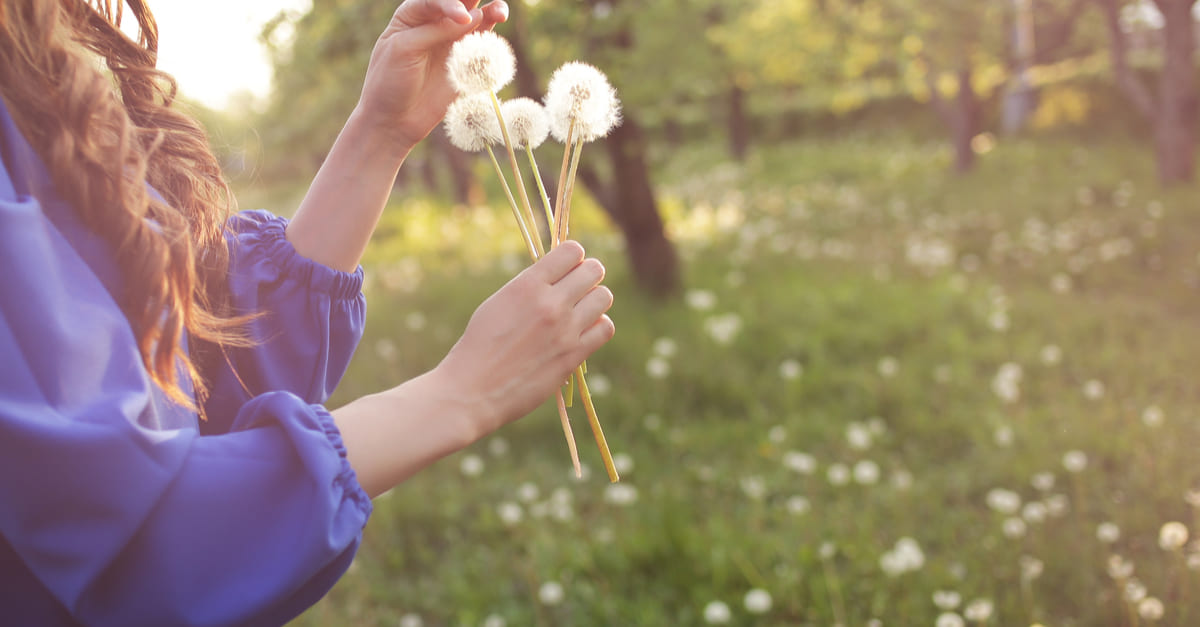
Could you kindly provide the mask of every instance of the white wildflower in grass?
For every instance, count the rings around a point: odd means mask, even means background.
[[[1058,364],[1062,358],[1062,353],[1061,348],[1056,345],[1051,344],[1043,347],[1040,352],[1040,358],[1043,364],[1049,366]]]
[[[837,547],[831,542],[825,541],[818,548],[818,556],[823,560],[831,559],[837,552]]]
[[[1056,479],[1052,473],[1046,472],[1041,472],[1034,475],[1031,480],[1031,485],[1040,492],[1047,492],[1053,489],[1055,485]]]
[[[1120,531],[1119,526],[1112,522],[1103,522],[1097,526],[1096,535],[1097,539],[1102,543],[1107,544],[1114,544],[1120,537]]]
[[[799,516],[808,513],[811,509],[811,503],[805,496],[793,496],[788,499],[786,503],[786,508],[790,514]]]
[[[480,152],[502,141],[502,133],[490,99],[486,94],[475,94],[461,97],[451,104],[446,114],[444,125],[448,138],[453,145],[466,152]]]
[[[529,148],[534,149],[541,145],[546,139],[549,133],[549,121],[544,108],[534,100],[527,98],[516,98],[505,102],[500,106],[514,148],[519,149]]]
[[[785,467],[799,474],[810,475],[816,470],[817,464],[815,458],[811,455],[806,453],[795,451],[788,451],[783,456],[782,460]]]
[[[699,311],[708,311],[715,307],[717,300],[715,294],[709,290],[697,289],[692,289],[685,292],[685,301],[690,308]]]
[[[497,507],[497,515],[504,524],[508,526],[512,526],[520,523],[524,516],[524,512],[522,508],[519,504],[512,502],[502,502]]]
[[[731,343],[742,327],[742,319],[737,313],[729,313],[724,315],[712,316],[705,320],[705,328],[711,338],[720,345],[727,345]]]
[[[803,372],[803,368],[799,362],[793,359],[789,359],[782,361],[779,367],[780,376],[785,380],[794,380],[800,377]]]
[[[468,477],[475,477],[481,475],[484,469],[484,462],[479,456],[472,454],[468,454],[463,457],[460,462],[460,470],[462,474]]]
[[[965,608],[963,613],[965,618],[970,621],[977,623],[984,623],[990,619],[994,610],[994,605],[992,601],[988,599],[975,599],[968,603]]]
[[[1031,556],[1026,555],[1019,557],[1019,563],[1022,581],[1032,581],[1040,577],[1044,569],[1044,563],[1040,560]]]
[[[1063,467],[1070,473],[1079,473],[1086,469],[1088,462],[1087,456],[1083,451],[1077,450],[1071,450],[1064,454],[1062,460]]]
[[[1015,363],[1009,362],[1000,366],[992,381],[992,392],[1005,403],[1014,403],[1020,398],[1020,385],[1023,375],[1022,367]]]
[[[669,337],[662,337],[655,340],[652,345],[652,352],[659,357],[670,358],[674,356],[677,352],[677,344],[675,340]]]
[[[1045,498],[1044,500],[1049,516],[1055,518],[1065,515],[1069,509],[1069,502],[1066,496],[1062,494],[1054,494]]]
[[[591,394],[595,396],[604,396],[610,393],[612,389],[611,381],[604,375],[597,373],[588,375],[590,390]]]
[[[1139,603],[1147,597],[1148,591],[1145,585],[1136,579],[1132,579],[1126,582],[1123,593],[1125,600],[1131,603]]]
[[[1105,393],[1105,387],[1103,383],[1095,379],[1091,379],[1084,383],[1083,389],[1082,389],[1084,397],[1089,400],[1095,401],[1101,399]]]
[[[990,313],[988,320],[989,327],[998,332],[1008,331],[1010,325],[1010,321],[1008,313],[1003,310],[997,310]]]
[[[1150,621],[1157,621],[1162,619],[1165,609],[1163,603],[1158,599],[1154,597],[1147,597],[1140,601],[1137,608],[1138,614],[1143,620]]]
[[[491,454],[496,457],[503,457],[509,452],[509,444],[507,440],[501,436],[497,435],[493,435],[488,442],[488,449]]]
[[[541,585],[538,592],[538,599],[545,605],[551,606],[560,604],[564,600],[565,594],[563,586],[559,583],[555,581],[548,581]]]
[[[631,472],[634,468],[634,460],[630,455],[623,453],[619,453],[613,456],[613,462],[619,473],[623,475]]]
[[[528,503],[537,500],[540,495],[540,491],[536,484],[529,482],[525,482],[517,487],[517,496],[518,500]]]
[[[1200,551],[1198,551],[1188,555],[1186,559],[1186,565],[1189,570],[1200,572]]]
[[[759,588],[755,588],[748,591],[744,597],[743,602],[747,611],[752,614],[763,614],[769,611],[772,606],[772,598],[768,591]]]
[[[1109,576],[1113,579],[1118,581],[1127,579],[1131,577],[1134,571],[1134,564],[1119,555],[1114,554],[1109,556],[1106,569]]]
[[[1013,514],[1017,512],[1021,505],[1021,497],[1015,492],[1000,488],[996,488],[989,491],[986,496],[986,502],[988,507],[994,511],[1003,514]]]
[[[961,616],[953,612],[944,612],[938,616],[935,622],[936,627],[965,627],[965,621]]]
[[[605,501],[611,504],[619,506],[625,506],[632,505],[638,499],[638,493],[636,488],[630,484],[626,483],[611,483],[605,487],[604,496]]]
[[[1025,536],[1027,529],[1026,522],[1021,518],[1015,517],[1011,517],[1004,520],[1002,524],[1002,533],[1007,537],[1011,539],[1017,539]]]
[[[888,575],[894,577],[909,572],[920,570],[925,565],[925,556],[918,543],[913,538],[904,537],[897,541],[893,548],[881,556],[880,563],[881,569]]]
[[[945,611],[955,610],[961,604],[961,596],[958,592],[950,590],[938,590],[933,593],[932,598],[934,605],[939,609]]]
[[[853,472],[854,481],[861,485],[873,485],[879,482],[880,473],[880,468],[876,463],[870,460],[861,460],[854,465]]]
[[[850,470],[844,464],[836,463],[829,466],[826,472],[827,478],[832,485],[839,486],[846,485],[850,480]]]
[[[740,484],[743,493],[749,498],[757,501],[765,498],[767,490],[765,481],[760,476],[749,476],[741,479]]]
[[[399,618],[398,625],[400,627],[423,627],[424,623],[420,615],[413,613],[406,613]]]
[[[1189,535],[1187,527],[1182,523],[1175,521],[1164,523],[1160,529],[1158,542],[1161,549],[1168,551],[1174,551],[1183,547],[1187,542]]]
[[[498,614],[490,614],[482,620],[481,627],[507,627],[507,620]]]
[[[1158,405],[1151,405],[1144,409],[1141,415],[1142,422],[1149,427],[1158,427],[1164,422],[1164,412]]]
[[[649,378],[661,380],[669,376],[671,369],[670,362],[664,358],[659,356],[653,356],[646,361],[646,373]]]
[[[898,373],[899,365],[898,361],[895,357],[889,356],[885,356],[878,361],[877,368],[880,375],[885,378],[892,378]]]
[[[721,601],[712,601],[706,605],[703,611],[704,619],[708,624],[728,624],[732,618],[732,614],[728,605]]]
[[[1035,501],[1023,505],[1021,517],[1028,523],[1033,524],[1037,524],[1045,521],[1048,516],[1048,510],[1045,504]]]
[[[786,429],[781,425],[775,425],[768,430],[767,436],[769,441],[774,444],[781,444],[786,440],[787,434]]]
[[[857,422],[850,422],[846,428],[846,440],[851,449],[862,451],[870,448],[872,441],[872,432],[868,426]]]
[[[457,92],[465,95],[498,91],[512,81],[515,76],[515,58],[512,48],[505,39],[490,31],[477,31],[463,37],[452,46],[447,59],[447,71],[451,82]]]
[[[594,67],[582,62],[575,61],[564,64],[553,73],[548,84],[545,102],[550,124],[550,130],[557,141],[567,144],[580,139],[590,142],[605,135],[620,122],[620,104],[615,91],[604,74]]]

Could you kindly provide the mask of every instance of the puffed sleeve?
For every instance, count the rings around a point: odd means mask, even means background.
[[[95,626],[180,625],[280,625],[320,598],[349,565],[372,507],[346,459],[344,446],[328,412],[289,392],[258,395],[240,407],[227,434],[202,437],[194,428],[156,430],[158,404],[126,319],[99,280],[43,215],[33,197],[0,195],[0,504],[0,536],[76,621]]]
[[[215,371],[207,373],[212,392],[205,411],[209,418],[201,429],[206,433],[220,433],[228,429],[228,419],[254,394],[279,390],[292,392],[310,403],[324,403],[339,382],[364,331],[366,303],[362,290],[363,276],[361,267],[354,273],[340,272],[301,256],[285,237],[287,220],[260,210],[239,212],[228,223],[228,238],[231,256],[229,285],[235,310],[241,314],[258,314],[247,329],[257,344],[251,348],[229,349],[228,360],[212,360]]]

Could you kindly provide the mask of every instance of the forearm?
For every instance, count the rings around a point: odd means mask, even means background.
[[[443,457],[467,446],[484,434],[475,425],[481,424],[480,415],[487,408],[475,407],[434,370],[385,392],[363,397],[332,412],[346,447],[348,459],[364,489],[372,498],[401,482]]]
[[[400,167],[412,146],[398,143],[364,121],[357,110],[349,119],[339,135],[287,229],[287,238],[301,255],[332,268],[348,272],[355,270],[385,206]]]

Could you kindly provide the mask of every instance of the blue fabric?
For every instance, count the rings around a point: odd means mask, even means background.
[[[252,393],[245,392],[224,363],[211,375],[214,393],[202,432],[195,413],[170,403],[146,375],[131,328],[112,296],[120,292],[120,277],[108,245],[84,228],[53,190],[45,169],[0,104],[0,384],[0,623],[16,625],[279,625],[318,600],[350,565],[372,506],[347,463],[343,443],[329,413],[320,405],[335,386],[361,336],[365,312],[360,273],[340,273],[299,256],[283,237],[284,221],[259,211],[240,214],[231,221],[229,243],[234,259],[230,281],[237,309],[266,312],[251,329],[260,345],[229,355]]]

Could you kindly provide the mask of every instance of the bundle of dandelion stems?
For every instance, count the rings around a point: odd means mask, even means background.
[[[446,114],[446,129],[451,143],[466,151],[486,150],[501,183],[531,259],[535,262],[546,253],[517,159],[515,145],[524,148],[540,193],[550,234],[550,250],[562,244],[568,235],[571,199],[583,144],[607,134],[619,121],[619,104],[614,90],[600,71],[582,62],[569,62],[558,69],[550,79],[545,108],[530,99],[520,98],[501,104],[496,93],[515,76],[515,57],[508,42],[488,30],[467,35],[452,46],[447,62],[449,78],[460,95]],[[611,482],[619,481],[585,378],[586,361],[572,373],[557,394],[557,406],[577,477],[583,474],[567,412],[577,388]],[[564,154],[553,208],[548,197],[532,150],[551,132],[564,143]],[[503,140],[520,200],[519,205],[491,146]]]

